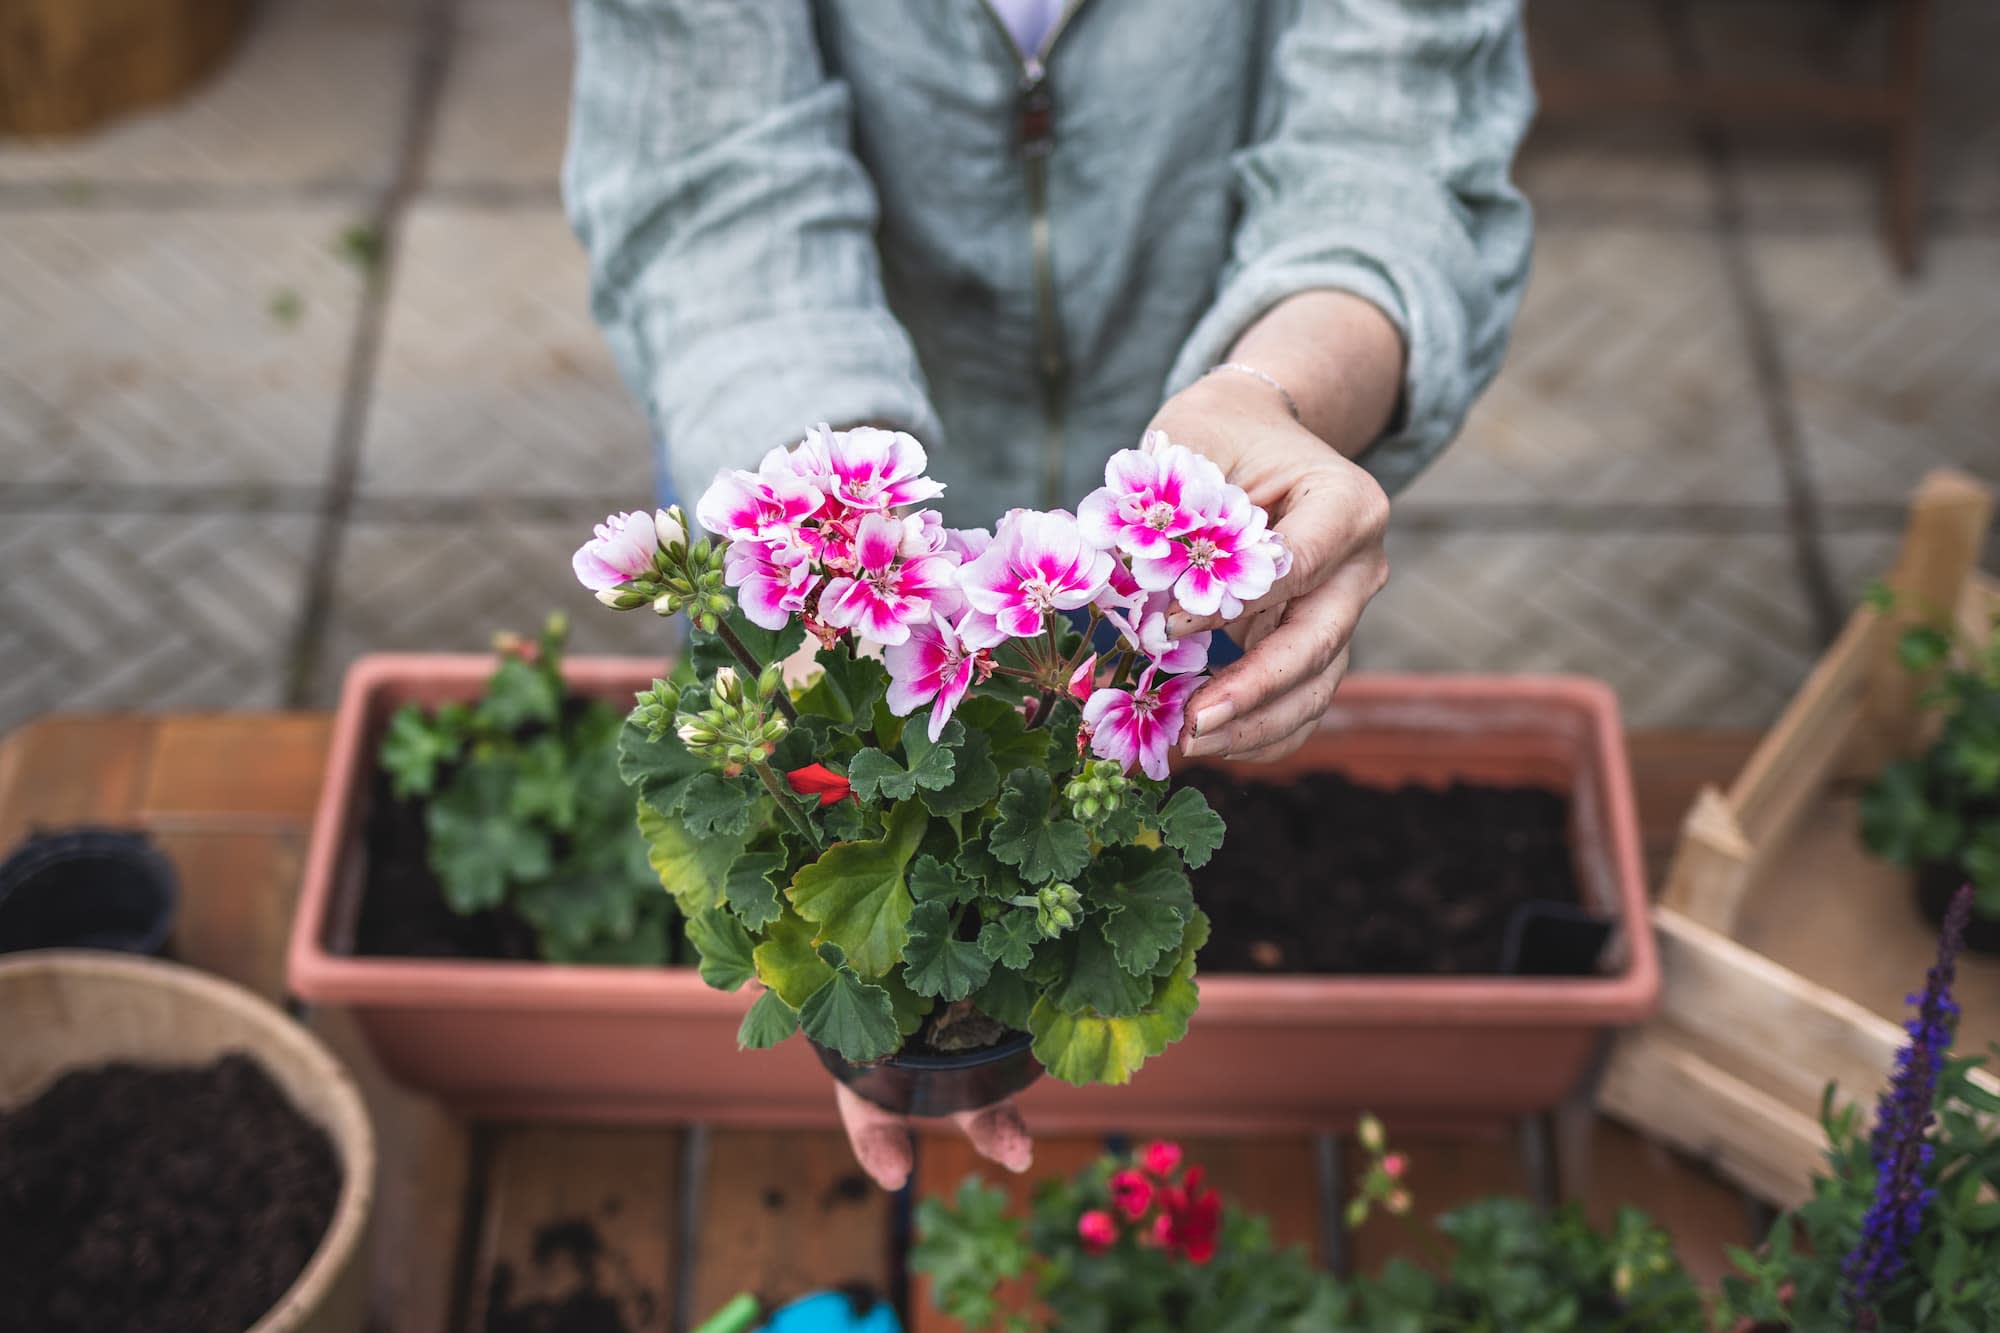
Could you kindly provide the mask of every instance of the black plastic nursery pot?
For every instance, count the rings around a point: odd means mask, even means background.
[[[146,955],[160,954],[169,938],[177,909],[178,883],[173,866],[143,834],[111,829],[81,828],[32,837],[0,865],[0,954],[47,948],[92,948]]]
[[[1932,926],[1941,928],[1952,898],[1969,877],[1957,861],[1932,861],[1920,866],[1915,877],[1915,897],[1921,911]],[[2000,955],[2000,919],[1981,915],[1975,910],[1966,929],[1964,943],[1967,949],[1983,954]]]
[[[922,1117],[941,1117],[982,1108],[1022,1091],[1039,1079],[1044,1071],[1031,1052],[1032,1036],[1027,1033],[1012,1033],[992,1046],[957,1053],[893,1055],[875,1063],[857,1064],[817,1042],[810,1043],[823,1065],[835,1078],[865,1100],[894,1113]]]

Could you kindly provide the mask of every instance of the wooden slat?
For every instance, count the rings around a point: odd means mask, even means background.
[[[1012,1213],[1025,1217],[1035,1183],[1043,1180],[1068,1177],[1093,1163],[1104,1151],[1104,1140],[1094,1136],[1064,1136],[1037,1138],[1034,1164],[1028,1173],[1016,1176],[979,1158],[966,1141],[955,1135],[926,1135],[920,1146],[916,1190],[920,1197],[951,1197],[965,1177],[976,1174],[1007,1191]],[[913,1274],[907,1306],[911,1333],[963,1333],[962,1327],[937,1311],[932,1303],[927,1279]],[[1007,1309],[1019,1311],[1030,1308],[1032,1288],[1026,1281],[1015,1283],[1002,1296]]]
[[[668,1333],[673,1318],[680,1138],[676,1132],[526,1125],[496,1130],[466,1323],[470,1329],[501,1331],[577,1328],[620,1328],[629,1333]]]
[[[1726,1253],[1727,1245],[1748,1245],[1762,1238],[1753,1235],[1743,1194],[1704,1168],[1610,1120],[1600,1117],[1593,1134],[1591,1186],[1582,1202],[1588,1217],[1597,1225],[1608,1228],[1621,1206],[1639,1207],[1672,1235],[1678,1256],[1699,1283],[1711,1290],[1731,1268]]]
[[[174,959],[235,980],[277,1004],[285,1000],[285,950],[303,861],[304,837],[296,832],[208,832],[192,829],[156,835],[155,841],[176,868],[182,891],[171,947]]]
[[[1391,1149],[1405,1153],[1409,1163],[1405,1180],[1415,1206],[1406,1218],[1391,1217],[1377,1208],[1363,1226],[1349,1235],[1350,1262],[1354,1273],[1375,1274],[1389,1259],[1399,1257],[1426,1264],[1432,1263],[1443,1240],[1430,1226],[1431,1220],[1460,1206],[1495,1194],[1530,1195],[1533,1184],[1512,1133],[1500,1130],[1480,1138],[1435,1139],[1398,1137],[1394,1123],[1386,1125]],[[1350,1175],[1357,1178],[1367,1158],[1351,1139],[1343,1145],[1343,1158]]]
[[[1203,1166],[1207,1180],[1227,1202],[1268,1218],[1277,1244],[1303,1246],[1316,1263],[1326,1263],[1326,1231],[1321,1219],[1319,1173],[1312,1140],[1302,1137],[1266,1139],[1183,1139],[1186,1162]]]
[[[9,735],[0,745],[0,855],[31,833],[86,823],[125,824],[133,820],[152,760],[158,721],[136,715],[116,717],[58,717],[41,720]]]
[[[695,1261],[687,1306],[692,1321],[701,1320],[740,1292],[752,1292],[771,1309],[814,1291],[844,1286],[868,1288],[887,1295],[891,1288],[891,1198],[872,1184],[855,1163],[843,1135],[828,1132],[716,1129],[711,1133],[702,1176],[698,1232],[691,1240]]]
[[[1946,627],[1954,618],[1969,578],[1977,571],[1979,556],[1993,515],[1994,495],[1974,477],[1954,469],[1937,469],[1924,476],[1911,503],[1908,524],[1890,581],[1900,600],[1893,614],[1894,629],[1922,622]],[[1918,699],[1930,682],[1903,670],[1892,651],[1873,655],[1867,702],[1868,717],[1889,746],[1900,748],[1911,738],[1919,711]]]
[[[148,818],[166,827],[188,819],[225,819],[236,822],[266,819],[301,824],[310,820],[316,805],[332,722],[324,714],[169,715],[159,721],[153,762],[139,806]]]
[[[361,1088],[377,1138],[378,1182],[370,1239],[369,1333],[440,1333],[451,1328],[455,1277],[471,1158],[469,1135],[463,1122],[443,1111],[437,1103],[399,1087],[379,1068],[352,1016],[338,1009],[318,1009],[309,1014],[308,1025],[343,1060]]]

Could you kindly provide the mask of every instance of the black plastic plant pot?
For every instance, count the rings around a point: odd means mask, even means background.
[[[93,948],[147,955],[160,954],[170,936],[178,901],[178,880],[172,865],[142,833],[85,827],[31,838],[0,865],[0,954],[45,948]]]
[[[1926,862],[1917,870],[1915,894],[1920,909],[1933,926],[1941,928],[1952,898],[1960,886],[1967,881],[1967,874],[1955,861]],[[1975,909],[1963,940],[1967,949],[1983,954],[2000,955],[2000,919],[1982,915]]]
[[[823,1065],[835,1078],[865,1100],[899,1115],[939,1117],[982,1108],[1022,1091],[1036,1081],[1044,1071],[1031,1052],[1032,1036],[1026,1033],[1012,1033],[995,1045],[964,1052],[945,1054],[901,1054],[868,1064],[853,1064],[835,1050],[811,1042]]]

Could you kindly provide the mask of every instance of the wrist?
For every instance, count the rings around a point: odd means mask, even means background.
[[[1175,395],[1163,406],[1153,424],[1173,434],[1175,419],[1187,419],[1297,425],[1288,396],[1280,388],[1240,372],[1207,373]]]

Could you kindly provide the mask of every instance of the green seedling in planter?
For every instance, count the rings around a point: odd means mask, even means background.
[[[1184,1164],[1178,1145],[1155,1141],[1130,1158],[1107,1156],[1069,1181],[1044,1181],[1036,1190],[1030,1218],[1009,1216],[1005,1192],[969,1176],[951,1201],[928,1197],[917,1206],[918,1237],[909,1257],[912,1270],[930,1276],[933,1303],[971,1331],[998,1327],[1022,1333],[1037,1326],[1025,1314],[1006,1312],[1001,1303],[1002,1284],[1031,1275],[1036,1295],[1063,1333],[1161,1333],[1198,1328],[1208,1333],[1326,1333],[1337,1328],[1342,1296],[1332,1276],[1315,1270],[1301,1249],[1276,1247],[1266,1221],[1227,1205],[1204,1182],[1203,1167]]]
[[[647,844],[633,831],[618,765],[623,715],[607,701],[567,697],[560,671],[567,621],[557,614],[532,645],[503,635],[500,660],[479,702],[428,709],[409,703],[393,714],[378,755],[396,798],[423,802],[428,862],[450,907],[463,916],[505,908],[517,914],[536,930],[540,956],[549,962],[663,964],[672,961],[674,909],[649,865]]]
[[[1901,632],[1896,649],[1902,666],[1929,684],[1920,701],[1937,719],[1937,735],[1919,756],[1890,763],[1866,791],[1861,804],[1861,836],[1870,850],[1891,863],[1919,872],[1944,873],[1946,894],[1964,880],[1975,886],[1975,915],[2000,931],[2000,625],[1982,643],[1963,640],[1941,621],[1914,625]],[[1884,613],[1896,607],[1894,592],[1879,586],[1870,591],[1870,601]]]
[[[1822,1101],[1822,1120],[1829,1142],[1827,1171],[1815,1179],[1812,1200],[1779,1219],[1761,1251],[1732,1253],[1741,1275],[1724,1280],[1721,1327],[1743,1319],[1761,1328],[1895,1330],[1899,1333],[1973,1333],[2000,1328],[2000,1138],[1994,1131],[2000,1098],[1973,1080],[1985,1060],[1951,1055],[1959,1011],[1951,993],[1962,934],[1970,917],[1973,892],[1962,887],[1947,913],[1936,962],[1906,1024],[1909,1037],[1871,1127],[1864,1128],[1856,1106],[1835,1107],[1831,1085]]]
[[[820,430],[752,472],[724,472],[695,510],[709,536],[692,540],[680,510],[613,515],[575,555],[575,573],[609,607],[689,616],[692,648],[675,673],[640,696],[621,740],[621,763],[662,884],[676,897],[709,984],[731,991],[756,979],[763,987],[740,1030],[745,1047],[768,1047],[799,1031],[856,1066],[885,1059],[912,1042],[941,1053],[998,1048],[1010,1030],[1032,1033],[1034,1058],[1071,1083],[1121,1083],[1183,1033],[1196,1006],[1195,955],[1209,931],[1186,876],[1220,845],[1222,823],[1196,791],[1167,791],[1167,756],[1207,664],[1208,634],[1167,639],[1166,607],[1230,614],[1265,591],[1290,563],[1262,513],[1209,462],[1158,437],[1110,460],[1106,486],[1083,500],[1078,513],[1014,511],[994,531],[949,529],[923,503],[939,494],[917,441],[897,432]],[[814,665],[790,680],[780,668],[812,636]],[[1108,621],[1121,637],[1100,661],[1087,634]]]

